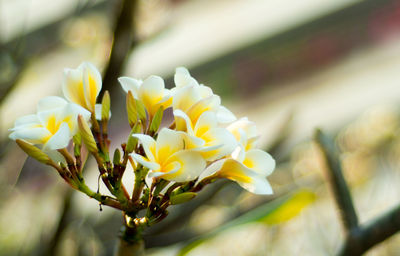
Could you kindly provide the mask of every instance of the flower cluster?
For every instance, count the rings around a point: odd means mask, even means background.
[[[108,123],[111,115],[109,94],[105,91],[100,104],[96,104],[102,86],[101,75],[91,63],[83,63],[76,69],[65,69],[62,87],[65,99],[53,96],[42,99],[38,104],[36,114],[22,117],[17,120],[10,136],[25,152],[39,161],[55,168],[68,184],[104,204],[124,211],[127,218],[127,225],[140,226],[158,222],[166,216],[166,209],[169,205],[186,202],[191,199],[206,185],[220,178],[226,178],[236,182],[248,191],[259,194],[271,194],[272,190],[266,178],[275,169],[275,161],[268,153],[256,148],[259,137],[255,124],[246,118],[237,119],[226,107],[222,106],[220,97],[214,94],[211,88],[197,82],[190,74],[186,68],[178,67],[174,77],[175,87],[166,90],[163,78],[156,76],[151,76],[142,81],[124,76],[118,79],[126,94],[127,116],[131,131],[126,141],[114,151],[113,158],[109,155]],[[82,144],[96,160],[102,180],[113,196],[105,196],[95,192],[86,186],[83,176]],[[128,164],[132,165],[135,174],[134,189],[130,194],[122,182],[122,177]],[[163,119],[164,111],[168,108],[172,109],[173,117],[168,125]],[[147,209],[147,214],[142,218],[137,217],[138,212]]]

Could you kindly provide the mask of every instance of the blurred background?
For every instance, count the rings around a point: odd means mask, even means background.
[[[210,87],[221,96],[223,103],[239,117],[246,116],[258,125],[262,148],[271,153],[277,161],[277,169],[269,178],[276,194],[269,196],[252,195],[231,182],[219,182],[209,186],[195,199],[189,203],[171,208],[170,215],[159,225],[149,229],[145,237],[149,255],[175,255],[183,248],[193,248],[187,255],[334,255],[344,239],[337,210],[324,178],[323,165],[311,135],[318,126],[333,137],[339,150],[345,177],[349,184],[360,222],[365,223],[399,203],[400,185],[400,0],[306,0],[296,1],[248,0],[138,0],[131,18],[136,24],[130,31],[133,40],[129,52],[123,54],[125,64],[121,74],[143,79],[152,74],[163,76],[168,87],[173,87],[172,77],[177,66],[186,66],[198,81]],[[70,189],[55,172],[30,159],[6,137],[16,118],[34,112],[38,100],[49,95],[61,95],[61,82],[64,67],[75,68],[83,61],[92,61],[104,74],[107,69],[120,2],[116,0],[0,0],[0,255],[111,255],[121,226],[121,213],[104,207],[101,212],[97,203]],[[104,84],[114,97],[111,137],[115,148],[129,134],[129,125],[125,120],[124,99],[124,95],[118,83]],[[367,252],[366,255],[400,255],[400,236],[396,235]],[[97,188],[97,170],[90,162],[85,175],[92,190]]]

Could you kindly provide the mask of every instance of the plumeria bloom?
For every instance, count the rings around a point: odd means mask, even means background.
[[[96,105],[96,100],[99,93],[102,87],[102,81],[101,76],[99,72],[94,65],[88,62],[84,62],[79,65],[77,69],[65,69],[62,87],[65,98],[72,102],[77,104],[88,110],[93,113],[95,113]]]
[[[150,169],[149,177],[153,178],[158,177],[166,180],[180,182],[195,180],[204,169],[207,164],[199,152],[185,149],[185,140],[181,133],[165,128],[163,128],[158,135],[157,140],[154,140],[151,136],[140,134],[134,134],[133,136],[139,139],[144,149],[146,156],[144,157],[135,153],[130,154],[137,162]]]
[[[89,120],[91,113],[85,109],[73,103],[69,103],[65,100],[59,97],[53,96],[49,96],[39,101],[37,108],[37,114],[24,116],[16,120],[14,128],[10,129],[12,132],[9,137],[14,140],[18,139],[22,139],[33,144],[43,145],[43,150],[54,150],[67,147],[71,138],[77,133],[77,119],[78,115],[82,115],[84,119]]]
[[[174,79],[176,87],[171,90],[173,94],[173,103],[172,103],[174,110],[178,109],[187,114],[194,125],[202,113],[209,111],[215,112],[219,123],[229,123],[237,119],[228,109],[221,105],[221,100],[219,96],[215,95],[209,87],[200,84],[192,77],[187,69],[183,67],[177,67]],[[179,128],[184,125],[181,121],[177,121],[177,127]]]
[[[235,137],[226,129],[218,126],[218,122],[216,114],[214,112],[208,111],[202,113],[195,125],[194,125],[189,117],[181,110],[175,110],[174,113],[175,118],[181,118],[185,121],[188,138],[187,143],[187,148],[200,151],[205,160],[209,161],[213,161],[225,156],[231,154],[237,145]]]
[[[254,123],[247,120],[247,118],[243,118],[232,124],[226,128],[234,134],[239,143],[239,145],[234,151],[229,158],[218,160],[212,164],[200,175],[199,180],[200,181],[208,177],[221,177],[230,179],[237,182],[241,186],[251,192],[258,194],[272,194],[272,189],[266,177],[272,173],[275,168],[275,160],[266,152],[255,148],[257,138],[259,137]]]
[[[131,91],[134,98],[142,102],[146,108],[150,117],[153,117],[154,115],[161,106],[165,109],[171,106],[172,100],[169,90],[165,88],[164,80],[161,77],[152,75],[143,81],[132,78],[126,77],[121,77],[118,79],[122,87],[125,92]]]

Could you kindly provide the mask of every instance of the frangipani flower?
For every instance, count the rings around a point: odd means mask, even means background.
[[[55,150],[67,147],[70,140],[77,132],[77,119],[78,115],[82,115],[84,119],[88,120],[90,117],[90,112],[75,104],[69,103],[60,97],[50,96],[39,101],[36,115],[27,115],[16,120],[14,128],[10,129],[12,132],[9,137],[14,140],[18,139],[22,139],[33,144],[39,144],[43,145],[43,150]]]
[[[150,169],[149,176],[154,178],[157,177],[172,181],[181,182],[195,180],[204,169],[207,164],[199,152],[185,149],[185,141],[182,133],[165,128],[163,128],[158,135],[157,140],[155,140],[150,136],[142,134],[134,134],[133,136],[139,139],[145,151],[146,157],[133,153],[131,155],[137,162]]]
[[[209,111],[215,112],[219,123],[228,123],[237,119],[227,108],[221,106],[221,100],[219,96],[213,94],[211,88],[203,85],[199,85],[197,81],[192,77],[187,69],[183,67],[178,67],[174,77],[176,87],[171,90],[173,94],[173,103],[172,103],[174,110],[179,109],[186,113],[194,125],[202,113]],[[182,126],[182,123],[177,122],[177,127]]]
[[[267,152],[254,148],[257,138],[259,137],[254,123],[247,120],[247,118],[243,118],[232,124],[227,128],[235,135],[240,145],[235,149],[230,158],[223,159],[215,162],[208,167],[199,177],[199,181],[211,176],[227,178],[237,182],[242,187],[253,193],[260,194],[272,194],[272,189],[266,177],[272,173],[275,168],[275,160]]]
[[[69,101],[77,104],[83,107],[93,113],[95,113],[95,109],[96,101],[98,95],[102,87],[102,81],[101,76],[99,72],[94,65],[88,62],[84,62],[79,65],[77,69],[65,69],[62,87],[64,95]]]
[[[259,135],[257,131],[256,124],[253,122],[249,121],[247,117],[245,117],[236,121],[228,126],[227,129],[228,130],[233,134],[238,142],[243,146],[245,150],[248,150],[257,146],[257,142],[260,136]]]
[[[165,109],[171,106],[172,100],[169,90],[165,88],[164,80],[161,77],[152,75],[143,81],[132,78],[126,77],[121,77],[118,79],[122,87],[125,92],[131,91],[131,92],[135,99],[142,101],[147,110],[150,117],[153,117],[154,115],[161,106]]]
[[[187,148],[196,150],[200,151],[205,160],[209,161],[213,161],[225,156],[231,154],[237,145],[235,138],[228,130],[224,128],[218,127],[218,122],[216,114],[214,112],[208,111],[204,112],[198,119],[197,123],[194,126],[190,119],[183,111],[179,110],[175,110],[173,115],[177,118],[181,118],[185,121],[186,125],[186,130],[188,135]]]

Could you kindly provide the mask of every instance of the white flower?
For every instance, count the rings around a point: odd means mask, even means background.
[[[171,90],[173,97],[172,105],[174,110],[180,110],[187,114],[194,125],[202,113],[209,111],[216,113],[217,119],[219,123],[228,123],[237,119],[227,108],[221,106],[221,100],[219,96],[213,94],[211,88],[200,84],[192,77],[187,69],[183,67],[177,67],[174,79],[176,87]],[[178,128],[184,124],[178,121],[177,126]]]
[[[133,136],[139,139],[144,149],[146,156],[144,157],[138,154],[134,153],[131,154],[135,160],[144,166],[150,169],[149,177],[159,177],[171,181],[182,182],[196,179],[204,169],[207,164],[199,152],[185,149],[185,141],[182,133],[165,128],[163,128],[159,133],[156,141],[151,136],[140,134],[134,134]]]
[[[64,95],[69,101],[77,104],[83,107],[93,113],[95,112],[96,99],[102,87],[102,81],[100,73],[94,65],[88,62],[84,62],[79,65],[77,69],[65,69],[62,87]]]
[[[218,121],[215,113],[208,111],[204,112],[199,118],[195,126],[190,119],[183,111],[179,110],[175,110],[173,115],[177,118],[181,118],[185,121],[187,133],[190,136],[187,136],[187,148],[190,149],[198,150],[207,161],[213,161],[225,156],[231,154],[236,147],[237,143],[234,136],[226,129],[218,126]]]
[[[165,85],[163,79],[158,76],[151,76],[143,81],[132,78],[126,77],[121,77],[118,79],[122,87],[125,92],[131,91],[131,92],[135,99],[139,100],[143,103],[147,110],[150,117],[153,117],[154,115],[161,106],[165,109],[171,106],[172,100],[169,90],[165,89]]]
[[[43,144],[43,150],[55,150],[67,147],[70,140],[77,132],[77,119],[78,115],[82,115],[87,121],[90,117],[91,113],[76,104],[70,103],[59,97],[51,96],[39,101],[37,108],[37,114],[24,116],[16,120],[14,128],[10,129],[12,132],[9,137],[14,140],[18,139],[22,139],[33,144]]]
[[[266,177],[272,173],[275,168],[275,160],[267,152],[254,148],[259,137],[254,123],[247,120],[247,118],[243,118],[228,126],[228,128],[236,138],[240,145],[235,149],[230,158],[219,160],[210,165],[199,177],[199,181],[211,176],[227,178],[237,182],[241,186],[251,192],[258,194],[272,194],[272,189]]]

